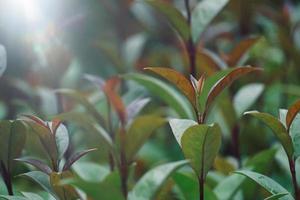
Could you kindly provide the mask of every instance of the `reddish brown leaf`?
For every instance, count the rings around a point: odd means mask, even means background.
[[[213,86],[208,94],[208,96],[206,102],[206,111],[208,110],[210,106],[213,102],[216,97],[228,86],[236,80],[242,76],[247,74],[251,72],[257,71],[261,71],[261,69],[259,68],[255,68],[248,66],[246,67],[239,67],[233,70],[228,74],[222,78]]]
[[[23,115],[22,116],[26,118],[24,119],[27,119],[31,120],[40,125],[44,127],[45,128],[49,129],[49,128],[43,120],[35,116],[31,115]]]
[[[235,47],[227,56],[227,62],[229,66],[234,67],[245,53],[261,38],[259,37],[251,37],[243,40],[238,44]]]
[[[193,87],[191,82],[185,77],[180,73],[172,69],[167,68],[153,67],[148,67],[144,69],[147,70],[149,70],[161,76],[169,81],[178,87],[182,93],[186,96],[194,107],[196,107],[196,96],[195,91]]]
[[[204,86],[205,80],[205,78],[203,74],[198,81],[197,84],[197,90],[199,94],[201,94]]]
[[[113,77],[106,82],[103,88],[103,90],[109,101],[113,107],[115,109],[122,124],[125,124],[127,120],[127,117],[126,108],[120,96],[115,91],[120,81],[121,80],[117,77]]]
[[[289,130],[292,123],[297,114],[300,110],[300,100],[299,100],[293,104],[288,110],[288,112],[286,118],[286,122],[287,130]]]
[[[197,53],[197,66],[200,66],[199,70],[200,70],[199,72],[203,74],[204,73],[209,76],[214,74],[216,72],[227,67],[226,63],[217,55],[210,51],[205,49],[199,49],[199,50]]]
[[[23,162],[31,165],[35,167],[45,173],[49,175],[53,172],[51,168],[41,161],[39,160],[28,158],[19,158],[14,160],[18,161]]]

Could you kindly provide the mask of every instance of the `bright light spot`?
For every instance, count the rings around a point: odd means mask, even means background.
[[[40,14],[39,9],[35,0],[21,0],[23,1],[19,1],[21,7],[23,7],[23,13],[26,18],[29,22],[36,22],[40,19],[41,15]]]
[[[39,4],[37,2],[40,0],[10,0],[6,2],[6,6],[7,10],[9,10],[11,14],[15,15],[15,17],[19,17],[21,19],[25,19],[27,23],[38,23],[41,19],[42,16],[40,10]]]

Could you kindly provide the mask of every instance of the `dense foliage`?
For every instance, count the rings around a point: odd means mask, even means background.
[[[0,25],[0,156],[0,199],[17,200],[61,200],[84,199],[107,200],[169,200],[173,199],[188,200],[241,200],[264,199],[300,200],[300,99],[299,77],[300,73],[300,5],[299,1],[277,0],[250,1],[240,0],[129,0],[54,1],[46,0],[37,7],[45,18],[37,18],[33,24],[19,18],[10,10],[1,14]],[[0,8],[19,7],[6,1],[0,3]],[[33,9],[29,9],[30,19],[34,18]]]

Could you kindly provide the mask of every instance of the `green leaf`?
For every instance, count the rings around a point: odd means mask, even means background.
[[[262,93],[264,89],[264,85],[262,84],[257,83],[254,83],[243,86],[239,91],[238,91],[234,97],[233,101],[234,107],[238,116],[240,117],[241,115],[253,105]]]
[[[166,181],[171,174],[179,168],[183,166],[189,162],[185,161],[176,161],[178,162],[174,162],[158,166],[153,169],[152,169],[145,174],[136,184],[133,188],[131,192],[129,193],[128,200],[150,200],[154,198],[157,194],[159,190]]]
[[[26,127],[22,121],[17,120],[15,121],[1,121],[0,124],[0,159],[4,164],[7,170],[11,172],[14,165],[14,159],[19,157],[20,156],[25,144],[27,128]]]
[[[163,14],[171,25],[179,34],[184,41],[186,41],[189,39],[190,33],[190,29],[186,19],[184,17],[179,10],[178,10],[169,3],[164,2],[160,0],[145,0],[141,2],[145,2],[147,3]]]
[[[197,42],[200,36],[204,31],[205,29],[218,14],[228,2],[230,0],[204,0],[200,2],[199,2],[195,8],[192,13],[192,32],[193,42]]]
[[[236,173],[245,176],[251,179],[264,188],[273,195],[278,194],[284,193],[289,194],[281,198],[283,200],[292,200],[294,199],[290,193],[283,187],[279,184],[270,178],[262,174],[261,174],[254,172],[243,170],[235,172]]]
[[[56,197],[56,195],[52,189],[51,185],[50,184],[50,179],[48,175],[42,172],[38,171],[33,171],[19,175],[22,176],[27,177],[29,178],[41,186],[45,191],[49,193],[55,197]]]
[[[166,122],[166,120],[160,117],[148,115],[149,116],[142,116],[135,119],[132,123],[126,135],[126,141],[125,145],[126,157],[128,162],[131,162],[135,155],[141,147],[151,135],[152,133]]]
[[[181,147],[181,140],[182,136],[186,130],[192,126],[197,125],[197,122],[193,121],[194,120],[180,119],[172,119],[168,121],[170,122],[169,123],[171,128],[174,136],[175,136],[176,140]]]
[[[106,168],[98,164],[90,162],[76,162],[72,167],[75,173],[83,180],[87,182],[91,182],[98,183],[104,181],[107,175],[108,176],[110,172],[109,169]]]
[[[266,113],[260,113],[256,111],[248,111],[250,112],[246,112],[245,115],[251,115],[257,118],[266,124],[273,132],[284,148],[286,153],[291,160],[292,156],[293,158],[294,150],[291,138],[283,124],[277,119],[271,115]]]
[[[179,116],[183,118],[192,118],[193,116],[191,108],[187,102],[187,100],[174,89],[162,81],[156,78],[155,78],[145,75],[135,73],[131,73],[124,76],[126,79],[130,79],[142,85],[148,89],[153,94],[161,99],[172,108],[176,111]]]
[[[42,200],[44,199],[40,196],[34,193],[28,192],[21,192],[23,196],[30,200]]]
[[[181,139],[182,149],[186,159],[190,160],[191,165],[198,177],[202,177],[204,179],[212,166],[221,146],[221,132],[220,128],[216,123],[211,125],[196,125],[189,128],[185,131]]]
[[[24,197],[18,196],[12,196],[4,195],[0,195],[0,199],[11,200],[29,200],[29,199]]]
[[[269,197],[263,200],[276,200],[281,198],[289,194],[287,193],[278,193],[280,194],[276,194]]]
[[[58,158],[58,150],[57,148],[55,135],[53,134],[52,133],[50,129],[47,125],[47,123],[34,116],[25,116],[25,120],[24,120],[32,130],[39,138],[39,139],[47,153],[50,158],[51,163],[52,162],[56,162]]]

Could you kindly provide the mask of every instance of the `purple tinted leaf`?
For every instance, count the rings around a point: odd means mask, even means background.
[[[52,169],[44,163],[41,161],[35,159],[29,158],[19,158],[14,160],[18,161],[23,162],[31,165],[35,167],[41,171],[49,175],[52,173]]]
[[[102,88],[105,84],[105,80],[104,80],[101,78],[97,76],[89,74],[84,74],[84,79],[88,80],[89,81],[97,86],[98,86]]]
[[[97,150],[96,148],[92,149],[86,150],[76,153],[69,158],[66,162],[63,168],[63,171],[69,170],[72,165],[73,164],[82,157],[91,152]]]
[[[128,118],[128,121],[130,121],[150,102],[150,99],[148,98],[137,98],[137,99],[133,101],[127,106],[126,110]]]

